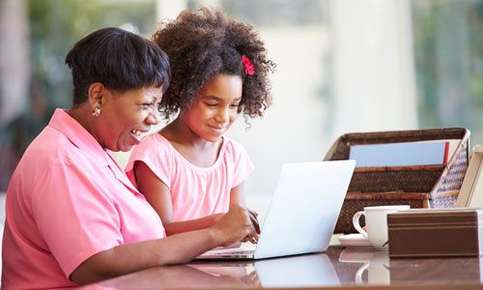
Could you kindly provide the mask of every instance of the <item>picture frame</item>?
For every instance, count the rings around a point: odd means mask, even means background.
[[[468,168],[465,175],[455,206],[465,208],[483,208],[483,145],[476,145],[472,151],[471,157]]]

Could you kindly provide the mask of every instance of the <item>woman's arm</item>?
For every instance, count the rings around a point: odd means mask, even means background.
[[[215,214],[208,216],[202,218],[189,220],[176,222],[172,222],[164,224],[165,230],[168,236],[176,234],[190,231],[203,229],[213,225],[225,214]]]
[[[197,219],[190,220],[179,222],[172,222],[173,216],[173,208],[172,204],[171,193],[167,185],[162,182],[151,170],[144,162],[136,162],[134,166],[134,170],[136,181],[141,192],[145,196],[147,200],[159,215],[161,219],[167,235],[171,235],[184,232],[203,229],[214,225],[224,214],[216,214]]]
[[[167,237],[167,238],[122,245],[113,248],[96,254],[85,261],[74,270],[70,276],[71,280],[79,284],[85,284],[144,269],[155,266],[184,263],[189,261],[193,258],[210,249],[219,246],[226,246],[238,241],[255,231],[249,217],[248,211],[241,207],[234,205],[227,214],[222,217],[216,224],[206,229],[184,233]]]

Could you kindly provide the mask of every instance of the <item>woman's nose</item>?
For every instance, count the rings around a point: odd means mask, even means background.
[[[154,111],[149,113],[146,119],[146,123],[150,125],[156,125],[160,122],[161,116],[160,117],[160,112],[156,111]]]

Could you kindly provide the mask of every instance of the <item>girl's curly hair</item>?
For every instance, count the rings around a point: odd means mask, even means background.
[[[201,88],[214,77],[219,74],[239,75],[243,82],[243,91],[239,109],[246,117],[261,117],[266,109],[271,104],[270,85],[268,74],[274,71],[275,63],[267,58],[264,44],[252,26],[240,22],[226,17],[222,12],[205,8],[194,11],[185,9],[174,21],[162,23],[160,28],[153,34],[153,39],[168,55],[170,59],[172,77],[170,85],[161,102],[160,109],[168,118],[186,107],[196,96]],[[252,75],[246,75],[241,59],[242,54],[247,56],[253,65],[256,72]]]

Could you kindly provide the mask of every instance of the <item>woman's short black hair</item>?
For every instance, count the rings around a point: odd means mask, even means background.
[[[201,88],[218,74],[238,75],[242,78],[243,84],[242,99],[238,110],[248,117],[261,117],[266,109],[271,103],[270,84],[268,76],[274,70],[275,65],[267,56],[264,44],[253,27],[225,16],[222,12],[205,8],[194,11],[190,10],[185,10],[173,21],[163,23],[153,36],[153,40],[167,53],[170,59],[172,72],[171,84],[161,102],[161,109],[166,117],[170,117],[188,106],[196,96]],[[252,71],[247,74],[246,67],[242,60],[248,63]]]
[[[170,68],[168,56],[153,42],[135,34],[118,28],[103,28],[86,36],[76,43],[66,56],[65,62],[72,72],[74,91],[74,106],[86,102],[89,86],[95,82],[100,82],[109,89],[123,91],[145,87],[161,87],[165,92],[168,87],[170,79]]]

